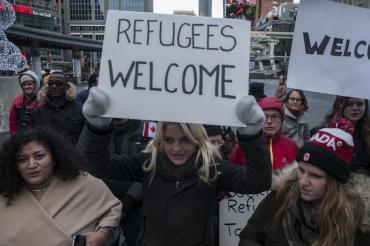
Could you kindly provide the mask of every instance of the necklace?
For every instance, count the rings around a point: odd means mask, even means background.
[[[46,186],[44,187],[32,189],[31,188],[29,189],[33,192],[43,192],[47,190],[48,186]]]

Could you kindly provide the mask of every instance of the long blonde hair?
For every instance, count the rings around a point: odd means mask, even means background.
[[[190,142],[191,143],[197,146],[196,160],[194,166],[200,159],[202,164],[198,172],[200,179],[207,183],[211,180],[217,176],[216,167],[216,158],[221,159],[221,155],[217,148],[211,144],[208,138],[205,128],[199,124],[185,123],[159,122],[158,125],[156,134],[152,141],[151,140],[143,152],[151,153],[151,159],[148,165],[144,165],[144,170],[150,172],[151,172],[151,181],[156,171],[157,166],[156,159],[157,161],[158,152],[164,153],[163,141],[163,137],[164,131],[166,126],[170,124],[177,124],[179,125]],[[214,168],[214,176],[210,177],[210,171],[211,167]]]
[[[359,199],[359,195],[355,193],[350,184],[344,184],[329,175],[326,175],[327,181],[325,194],[319,205],[315,220],[316,221],[319,234],[311,246],[324,246],[341,245],[352,246],[354,242],[355,222],[355,216],[354,212],[355,206]],[[300,196],[297,170],[294,171],[290,177],[284,180],[277,188],[277,193],[279,208],[273,219],[275,225],[281,225],[282,218],[289,212],[294,210]]]

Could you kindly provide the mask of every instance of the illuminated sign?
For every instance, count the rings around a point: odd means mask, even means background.
[[[32,15],[33,13],[32,8],[30,7],[25,6],[21,5],[12,4],[12,6],[15,12],[24,14],[28,14]]]
[[[50,13],[42,12],[37,11],[33,10],[33,15],[36,15],[45,17],[49,17],[50,19],[51,15]]]

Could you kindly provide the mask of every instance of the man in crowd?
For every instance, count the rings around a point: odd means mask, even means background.
[[[73,143],[77,143],[80,134],[84,124],[84,118],[82,112],[82,105],[76,102],[74,99],[76,92],[75,87],[67,81],[64,73],[57,71],[51,73],[47,85],[43,87],[39,94],[39,101],[43,101],[46,103],[39,107],[35,108],[32,115],[34,127],[44,127],[53,129],[66,137]]]
[[[275,97],[264,97],[258,101],[259,106],[261,107],[265,114],[265,120],[263,130],[268,148],[272,165],[273,170],[280,169],[294,161],[298,150],[297,144],[292,140],[282,134],[281,131],[282,124],[284,117],[284,113],[283,104],[280,100]],[[234,151],[230,154],[229,159],[231,163],[240,165],[244,165],[244,156],[238,143],[234,149]]]

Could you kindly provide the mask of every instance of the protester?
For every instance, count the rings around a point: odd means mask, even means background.
[[[263,98],[267,96],[264,94],[264,88],[265,84],[261,82],[250,82],[249,85],[249,95],[250,95],[254,96],[257,101]]]
[[[46,85],[48,82],[50,75],[50,70],[49,68],[45,68],[44,70],[44,74],[42,74],[42,85]]]
[[[99,73],[93,73],[89,76],[88,81],[88,88],[87,88],[83,90],[78,93],[75,100],[82,105],[83,105],[85,101],[86,101],[91,87],[98,86]]]
[[[72,144],[64,140],[60,136],[41,128],[23,130],[4,143],[3,149],[0,155],[0,232],[1,244],[12,245],[46,246],[55,245],[71,245],[73,236],[77,234],[86,235],[86,245],[112,245],[118,234],[117,228],[119,223],[121,208],[121,204],[113,195],[102,181],[85,172],[80,171],[79,167],[83,159]]]
[[[122,213],[121,226],[125,239],[126,246],[137,246],[137,242],[142,225],[142,186],[140,183],[124,180],[104,180],[114,194],[122,201],[123,206]],[[138,120],[113,119],[112,149],[112,153],[119,155],[128,155],[140,153],[144,150],[149,141],[143,137],[143,122]]]
[[[22,89],[23,94],[16,96],[12,103],[10,110],[9,117],[9,130],[11,135],[14,135],[18,130],[22,129],[26,129],[31,127],[32,120],[31,116],[33,108],[38,106],[40,104],[37,100],[37,93],[40,87],[40,80],[36,73],[30,70],[29,70],[20,74],[18,78],[19,83]]]
[[[341,128],[325,128],[320,130],[306,143],[301,147],[297,156],[298,167],[295,171],[284,177],[271,193],[261,202],[240,235],[239,246],[254,245],[283,245],[298,246],[302,245],[325,246],[346,246],[369,245],[370,239],[369,217],[364,218],[364,201],[354,188],[350,179],[350,165],[353,147],[353,143],[349,128],[344,126],[348,124],[338,121],[334,125]],[[368,186],[369,178],[367,182],[358,184]],[[365,196],[369,197],[369,189]]]
[[[105,112],[109,104],[109,97],[98,88],[92,88],[83,108],[84,114],[88,122],[81,135],[78,145],[84,152],[93,174],[108,177],[112,179],[119,179],[141,181],[144,187],[143,196],[143,207],[144,221],[143,236],[140,245],[145,246],[159,246],[208,245],[213,238],[208,234],[212,229],[210,215],[218,191],[229,191],[241,193],[258,193],[269,188],[271,181],[271,166],[263,140],[263,135],[261,130],[264,117],[263,113],[256,103],[253,97],[244,97],[237,106],[237,114],[242,122],[249,127],[238,128],[238,137],[241,145],[248,159],[248,167],[239,167],[216,161],[221,156],[208,140],[204,127],[199,124],[159,122],[156,135],[148,145],[144,153],[138,155],[122,156],[111,156],[108,144],[111,140],[111,119],[98,117]]]
[[[343,117],[352,122],[354,126],[354,131],[353,135],[354,143],[354,149],[353,153],[351,169],[357,172],[365,172],[370,176],[370,117],[368,112],[369,106],[368,100],[364,99],[360,99],[351,97],[337,96],[332,108],[331,112],[326,116],[324,121],[320,127],[327,127],[334,120],[338,118]]]
[[[280,75],[279,77],[278,84],[277,89],[276,87],[275,97],[282,101],[284,101],[286,94],[287,87],[285,77],[284,75]]]
[[[294,89],[289,91],[285,98],[285,111],[284,113],[285,117],[282,128],[283,134],[287,136],[296,142],[298,146],[302,146],[304,142],[308,140],[310,135],[309,125],[305,113],[308,109],[308,103],[305,95],[303,91],[298,89]]]
[[[52,129],[62,134],[73,143],[77,143],[80,134],[84,124],[84,118],[82,112],[82,105],[76,102],[74,99],[76,93],[76,89],[70,82],[69,84],[63,72],[52,72],[49,77],[48,84],[41,89],[39,93],[39,101],[44,101],[45,104],[34,109],[32,116],[33,120],[33,125],[36,127],[44,127]]]
[[[218,151],[221,151],[221,147],[225,144],[225,141],[223,139],[223,130],[221,126],[213,125],[204,125],[208,138],[211,144],[213,144],[216,148],[217,146]]]
[[[258,103],[264,112],[265,116],[265,120],[263,128],[265,138],[268,148],[273,170],[277,170],[282,168],[286,165],[290,164],[295,161],[295,158],[298,151],[298,147],[296,143],[292,140],[285,136],[281,132],[282,123],[284,120],[284,106],[282,102],[275,97],[267,97],[260,99]],[[229,161],[234,164],[242,165],[245,161],[243,151],[242,152],[241,147],[238,143],[229,157]]]

